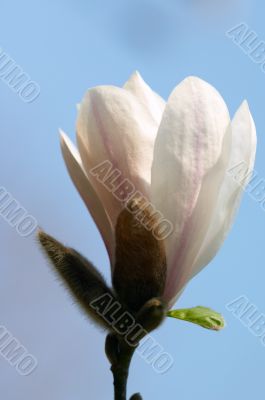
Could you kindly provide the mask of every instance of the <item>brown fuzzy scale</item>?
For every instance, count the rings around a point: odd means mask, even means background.
[[[104,279],[95,267],[86,259],[80,254],[72,248],[66,247],[54,238],[42,231],[38,232],[38,239],[45,253],[66,286],[72,295],[83,309],[93,321],[102,327],[114,333],[112,326],[91,307],[90,303],[103,295],[107,294],[112,298],[114,302],[118,300],[112,290],[106,284]],[[158,327],[165,318],[166,310],[165,306],[161,300],[153,297],[152,299],[145,303],[139,312],[134,314],[137,322],[148,332]],[[120,311],[119,315],[127,311],[129,311],[124,304]]]
[[[38,238],[41,245],[47,256],[64,283],[69,289],[71,293],[83,309],[91,318],[95,322],[103,328],[110,330],[112,330],[111,326],[92,308],[90,307],[90,303],[94,300],[105,294],[109,294],[111,298],[115,298],[113,293],[106,283],[102,276],[92,264],[74,249],[66,247],[54,238],[42,231],[38,232]]]
[[[133,213],[126,208],[123,209],[118,218],[116,226],[116,240],[115,263],[112,279],[114,287],[119,298],[133,311],[138,311],[146,302],[152,298],[162,296],[165,287],[166,275],[166,259],[164,241],[156,239],[151,230],[147,230],[145,226],[137,219],[137,212]],[[145,221],[151,221],[155,226],[156,218],[149,211],[148,207],[146,209],[141,209],[139,204],[134,200],[134,204],[128,204],[128,209],[133,210],[138,209]]]

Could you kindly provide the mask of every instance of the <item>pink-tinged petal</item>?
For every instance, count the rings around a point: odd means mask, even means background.
[[[144,196],[149,197],[154,142],[158,127],[158,122],[146,105],[146,101],[140,102],[137,96],[128,89],[106,86],[102,86],[91,89],[87,92],[81,105],[77,123],[77,133],[78,145],[83,165],[110,217],[114,226],[126,200],[137,188]],[[99,174],[96,167],[106,161],[110,168]],[[147,100],[147,91],[142,82],[137,83],[141,87],[137,93],[144,92]],[[120,195],[119,186],[124,187],[124,179],[126,179],[126,192],[124,196]],[[133,85],[136,91],[137,84]],[[94,173],[90,174],[92,168]]]
[[[142,78],[140,74],[136,70],[125,84],[123,88],[129,91],[136,96],[140,104],[149,111],[152,117],[159,127],[166,103],[164,99],[162,98],[149,87]]]
[[[177,264],[168,272],[168,282],[164,296],[165,300],[169,302],[169,307],[173,306],[175,302],[182,292],[191,278],[193,270],[193,266],[200,249],[205,238],[214,213],[220,189],[226,173],[229,161],[231,146],[231,139],[232,133],[231,126],[229,126],[225,135],[221,154],[216,164],[205,176],[201,184],[201,188],[195,208],[186,225],[187,230],[183,235],[183,247],[181,246],[179,251]],[[187,241],[185,239],[187,233]]]
[[[196,275],[204,267],[210,262],[222,245],[231,227],[237,210],[240,204],[241,197],[245,188],[251,177],[251,172],[253,171],[256,151],[256,142],[257,142],[255,125],[246,101],[244,101],[238,110],[232,122],[232,141],[231,154],[228,169],[221,187],[215,210],[207,235],[201,248],[193,268],[192,276]],[[239,165],[243,165],[243,174],[242,178],[246,177],[246,179],[240,179],[239,183],[233,176],[233,170]]]
[[[168,268],[168,276],[165,295],[165,300],[170,300],[182,288],[185,274],[184,260],[188,258],[191,241],[191,236],[195,235],[194,228],[200,213],[193,214],[197,207],[203,180],[210,175],[213,168],[221,158],[225,136],[230,122],[228,110],[221,96],[212,86],[198,78],[191,77],[186,79],[178,85],[171,95],[165,109],[155,144],[152,172],[151,199],[162,215],[174,225],[174,231],[166,240],[166,245]],[[219,161],[223,168],[223,162]]]
[[[108,252],[111,263],[113,263],[114,249],[114,230],[113,230],[108,216],[98,196],[88,178],[83,168],[80,156],[75,146],[64,132],[60,131],[61,150],[70,176],[72,180],[84,202],[96,224],[100,232]]]

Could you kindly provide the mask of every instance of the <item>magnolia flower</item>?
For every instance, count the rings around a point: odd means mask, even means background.
[[[227,107],[221,96],[211,85],[196,77],[188,77],[175,88],[166,102],[151,89],[136,71],[122,88],[111,86],[100,86],[90,89],[86,94],[79,108],[77,123],[77,150],[66,135],[61,131],[61,146],[66,165],[73,181],[100,231],[108,252],[112,269],[112,275],[115,275],[116,234],[117,222],[131,196],[139,193],[152,204],[164,221],[170,222],[171,232],[163,239],[166,262],[166,278],[161,296],[170,309],[188,282],[211,261],[223,243],[230,228],[244,188],[248,181],[248,177],[240,186],[226,171],[243,161],[249,171],[253,169],[256,146],[255,126],[246,101],[239,108],[231,122]],[[116,195],[121,187],[126,195],[121,201]],[[104,178],[92,172],[101,167],[101,176],[105,167]]]

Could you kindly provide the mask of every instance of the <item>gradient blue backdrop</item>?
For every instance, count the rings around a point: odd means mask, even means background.
[[[39,225],[56,237],[79,250],[93,261],[109,280],[109,265],[106,253],[96,228],[68,176],[60,153],[57,129],[61,127],[74,138],[76,106],[87,88],[100,84],[121,85],[135,69],[139,70],[146,81],[165,99],[177,83],[189,74],[198,75],[211,83],[221,92],[233,114],[243,99],[247,97],[256,123],[259,141],[256,168],[261,178],[265,178],[264,142],[265,124],[265,74],[224,34],[228,29],[244,20],[256,32],[261,40],[265,40],[264,2],[256,0],[237,1],[147,0],[100,0],[96,2],[81,0],[16,1],[1,1],[0,45],[41,87],[40,97],[30,105],[25,103],[0,80],[0,129],[1,135],[0,158],[0,186],[5,186],[38,221]],[[264,260],[264,241],[265,213],[255,201],[246,194],[229,238],[211,265],[192,281],[179,301],[180,308],[198,305],[210,306],[224,314],[228,324],[224,331],[216,333],[170,319],[153,335],[176,360],[168,374],[160,376],[138,356],[134,357],[129,383],[129,392],[141,391],[144,399],[215,400],[261,398],[264,392],[265,347],[224,306],[239,295],[245,295],[255,304],[261,313],[265,313],[264,286],[265,275]],[[5,325],[38,359],[38,369],[29,377],[22,377],[0,356],[1,397],[5,400],[74,400],[97,399],[108,400],[112,398],[112,379],[104,353],[104,335],[91,325],[73,303],[51,271],[39,250],[34,237],[22,238],[4,220],[0,219],[1,248],[0,313],[0,325]]]

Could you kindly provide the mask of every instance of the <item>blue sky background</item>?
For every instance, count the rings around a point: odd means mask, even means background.
[[[247,98],[257,126],[258,146],[256,169],[261,179],[265,178],[264,138],[265,128],[265,73],[224,33],[244,20],[257,34],[260,41],[265,40],[264,3],[260,0],[232,1],[204,0],[136,0],[96,1],[73,0],[19,1],[1,2],[0,45],[41,87],[41,94],[34,103],[27,104],[0,79],[0,129],[1,135],[0,158],[0,186],[4,186],[37,219],[40,226],[62,241],[76,248],[93,261],[109,279],[109,266],[107,256],[96,228],[68,176],[60,153],[57,129],[61,126],[73,139],[76,114],[75,106],[89,87],[101,84],[121,85],[136,68],[146,80],[165,99],[177,83],[188,75],[197,75],[213,84],[222,94],[228,105],[232,116],[243,99]],[[246,193],[235,224],[220,253],[205,270],[191,282],[179,302],[179,307],[202,305],[209,306],[223,313],[227,321],[226,330],[216,333],[174,320],[168,320],[153,336],[175,359],[173,367],[163,376],[157,375],[152,368],[136,355],[133,361],[129,382],[129,394],[140,391],[145,399],[219,400],[237,398],[244,400],[261,396],[264,392],[265,346],[224,307],[229,302],[241,295],[248,297],[262,315],[265,311],[264,288],[265,275],[264,258],[265,211]],[[1,218],[0,220],[1,250],[0,321],[38,360],[38,369],[28,377],[22,377],[0,355],[1,397],[6,400],[72,400],[95,399],[108,400],[112,398],[112,379],[104,353],[104,335],[88,322],[83,314],[79,311],[51,271],[38,248],[34,236],[23,238]]]

